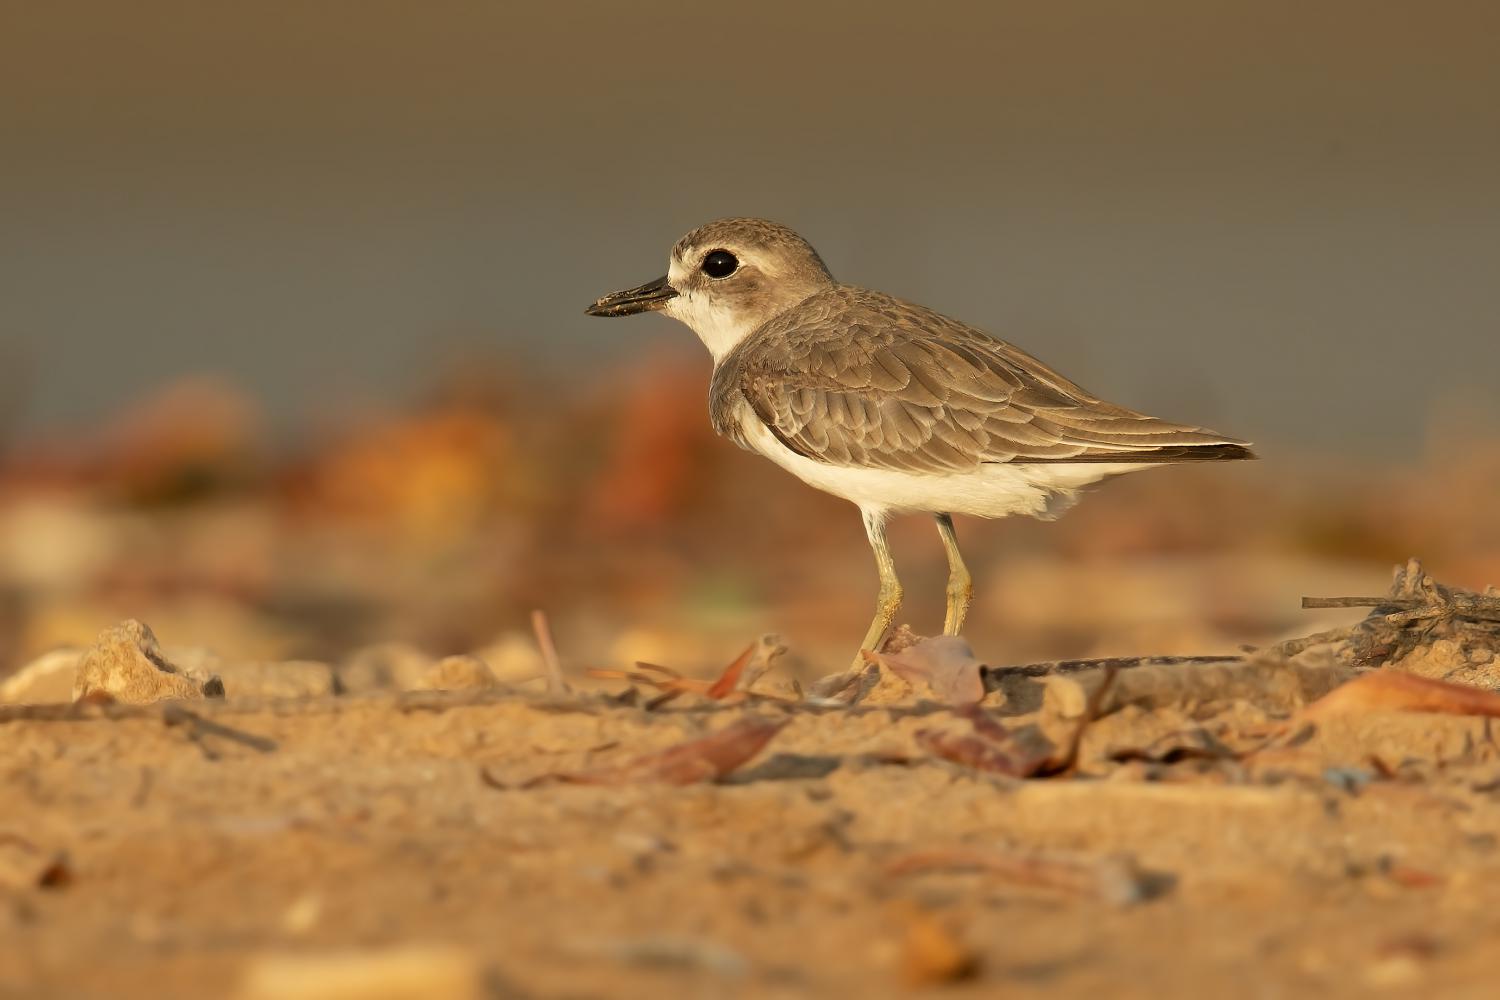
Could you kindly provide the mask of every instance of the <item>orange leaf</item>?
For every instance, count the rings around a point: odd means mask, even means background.
[[[746,648],[742,654],[726,668],[719,678],[709,687],[706,693],[708,698],[716,700],[722,699],[731,693],[735,691],[743,672],[753,656],[756,646],[752,644]]]
[[[1418,712],[1500,717],[1500,694],[1467,685],[1426,678],[1390,669],[1382,669],[1356,678],[1317,700],[1302,713],[1306,720],[1347,712]]]
[[[1039,761],[1013,756],[991,741],[972,735],[954,735],[935,730],[921,729],[913,733],[916,743],[926,750],[948,761],[984,771],[1015,777],[1029,776],[1035,769]]]

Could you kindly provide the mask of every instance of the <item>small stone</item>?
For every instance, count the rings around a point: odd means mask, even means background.
[[[226,662],[219,666],[228,696],[232,698],[248,697],[274,699],[314,698],[333,695],[336,690],[334,669],[330,665],[321,661],[270,661]]]
[[[531,633],[517,631],[503,634],[487,645],[475,651],[474,655],[486,663],[495,677],[503,683],[519,683],[546,676],[545,664],[537,648],[535,637]]]
[[[95,645],[84,653],[78,665],[73,692],[74,700],[102,695],[124,703],[142,704],[170,698],[199,699],[206,697],[222,697],[224,689],[218,675],[191,677],[166,659],[156,638],[148,626],[132,619],[102,631]]]
[[[0,889],[15,890],[27,890],[39,888],[59,888],[68,884],[73,877],[65,856],[60,852],[48,850],[35,844],[21,835],[0,830]]]
[[[248,966],[239,996],[243,1000],[424,1000],[438,996],[447,1000],[476,1000],[485,994],[483,968],[473,953],[453,947],[408,945],[378,950],[263,955]]]
[[[382,691],[472,690],[496,687],[500,683],[485,661],[474,655],[451,656],[439,660],[406,643],[389,642],[363,647],[352,654],[336,671],[338,691],[357,694]]]
[[[82,654],[81,649],[65,648],[45,653],[0,682],[0,704],[32,704],[65,703],[73,700],[73,691],[78,667]]]
[[[475,690],[497,687],[499,682],[484,661],[472,655],[458,655],[444,658],[434,663],[413,681],[408,690]]]
[[[338,687],[341,692],[355,694],[376,692],[410,690],[435,666],[434,658],[409,644],[398,642],[386,642],[359,648],[337,668]]]
[[[973,977],[979,966],[978,955],[964,944],[948,925],[926,911],[914,908],[907,914],[901,948],[901,971],[906,982],[913,987],[924,987],[956,982]]]
[[[306,934],[316,927],[322,917],[323,909],[322,897],[313,891],[298,897],[283,913],[281,923],[282,929],[289,934],[298,935]]]

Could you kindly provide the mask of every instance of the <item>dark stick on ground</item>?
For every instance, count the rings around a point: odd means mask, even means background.
[[[185,726],[191,738],[201,746],[210,757],[217,757],[202,741],[207,736],[217,737],[240,744],[262,753],[274,752],[278,745],[274,740],[239,730],[205,718],[178,705],[168,705],[162,709],[162,722],[168,726]]]
[[[994,677],[1013,676],[1026,676],[1030,677],[1079,672],[1100,669],[1127,669],[1132,667],[1235,662],[1244,658],[1234,654],[1218,655],[1116,657],[1047,661],[1028,664],[985,667],[985,673]]]

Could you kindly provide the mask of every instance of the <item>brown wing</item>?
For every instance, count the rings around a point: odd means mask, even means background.
[[[842,286],[814,297],[756,332],[723,362],[715,376],[713,410],[720,432],[740,437],[728,416],[739,396],[780,441],[797,453],[828,464],[918,472],[960,472],[988,463],[1052,462],[1156,463],[1253,457],[1246,443],[1200,428],[1166,422],[1099,400],[1018,349],[934,312],[878,293]]]

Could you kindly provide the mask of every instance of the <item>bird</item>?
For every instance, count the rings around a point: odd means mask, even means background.
[[[1173,463],[1253,459],[1250,443],[1203,428],[1166,421],[1102,400],[1014,345],[945,315],[888,294],[836,281],[812,244],[788,227],[758,218],[723,218],[692,230],[671,247],[667,275],[642,285],[602,296],[585,309],[589,315],[609,318],[658,311],[692,328],[713,357],[708,409],[714,430],[741,447],[762,455],[808,484],[858,506],[880,579],[875,614],[853,663],[862,666],[865,651],[879,652],[894,623],[904,595],[884,532],[889,516],[922,512],[933,516],[949,566],[943,635],[960,635],[973,598],[973,583],[958,546],[953,514],[995,518],[1019,514],[1052,520],[1074,504],[1085,487],[1120,474]]]

